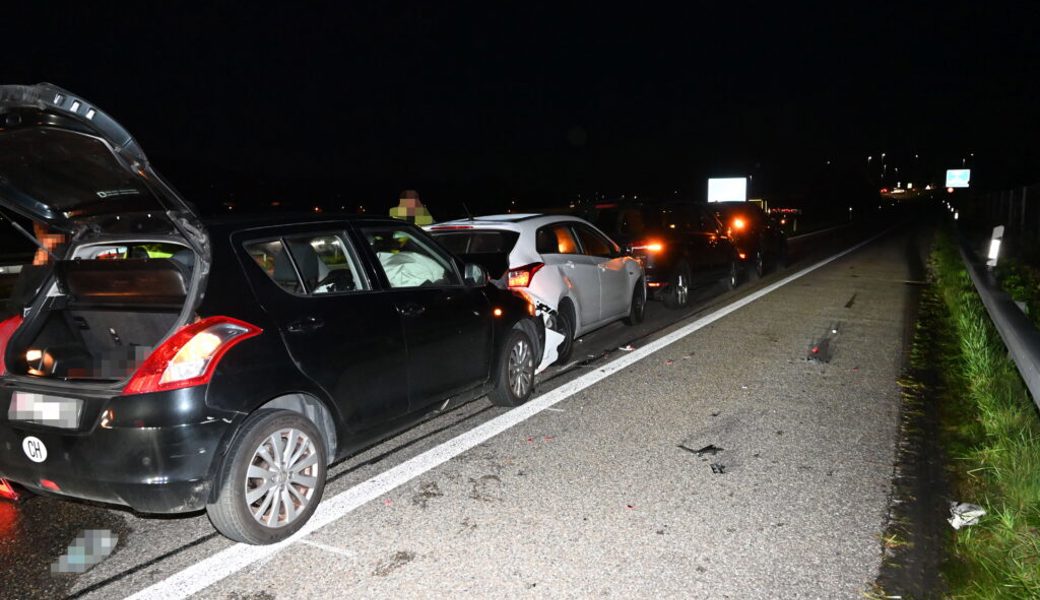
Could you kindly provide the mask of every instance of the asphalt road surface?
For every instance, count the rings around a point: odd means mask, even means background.
[[[847,229],[795,241],[795,258],[787,268],[730,292],[702,289],[693,308],[679,314],[651,302],[645,324],[632,328],[617,323],[583,338],[574,352],[577,362],[542,374],[535,400],[515,411],[493,408],[484,398],[441,414],[334,467],[311,532],[278,547],[236,546],[215,534],[204,515],[170,518],[141,517],[121,510],[39,496],[19,505],[0,504],[0,568],[3,597],[196,597],[207,598],[447,597],[861,598],[877,577],[895,453],[907,308],[911,297],[906,252],[917,252],[913,228],[904,226],[872,239],[867,231]],[[82,575],[52,574],[50,566],[83,529],[109,529],[120,540],[109,557]],[[866,238],[869,242],[797,278],[804,270]]]

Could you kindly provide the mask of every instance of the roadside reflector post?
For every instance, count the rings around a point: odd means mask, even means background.
[[[1005,228],[1002,224],[998,226],[994,227],[989,248],[986,265],[989,268],[993,268],[997,266],[1000,247]]]

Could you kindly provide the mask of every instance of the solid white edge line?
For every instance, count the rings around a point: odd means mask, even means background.
[[[890,228],[856,245],[769,285],[626,354],[435,447],[334,496],[321,502],[311,519],[296,534],[278,544],[259,546],[238,543],[212,555],[128,597],[132,600],[185,598],[238,572],[251,564],[269,557],[372,500],[377,498],[606,378],[776,290],[880,238],[895,228]]]

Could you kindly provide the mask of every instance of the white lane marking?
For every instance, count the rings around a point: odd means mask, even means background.
[[[849,227],[852,224],[843,224],[819,230],[813,231],[793,236],[787,236],[788,241],[808,239],[814,236],[820,235],[837,230]]]
[[[558,412],[567,412],[563,409],[555,408],[551,407],[547,407],[545,410],[549,411]]]
[[[769,285],[647,344],[598,367],[584,375],[564,384],[423,453],[321,502],[311,519],[294,535],[280,543],[264,546],[236,544],[214,554],[129,597],[130,600],[185,598],[236,573],[254,563],[269,557],[297,542],[311,533],[478,445],[654,353],[790,283],[870,243],[895,228],[891,228],[854,246]]]
[[[357,558],[357,553],[352,551],[325,544],[309,540],[300,540],[301,543],[326,551],[332,553],[353,559]]]

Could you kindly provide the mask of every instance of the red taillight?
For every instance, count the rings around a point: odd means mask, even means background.
[[[23,320],[20,315],[16,315],[7,319],[0,323],[0,377],[6,373],[5,352],[7,346],[13,333],[21,325]]]
[[[260,334],[262,330],[250,324],[228,317],[219,316],[207,318],[183,327],[153,351],[133,375],[123,391],[124,395],[144,393],[183,388],[208,383],[221,357],[232,347],[242,341]]]
[[[8,480],[0,478],[0,497],[15,502],[19,500],[21,496],[18,492]]]
[[[664,249],[664,244],[659,241],[653,240],[648,240],[644,242],[635,244],[632,246],[632,250],[644,251],[651,253],[661,253]]]
[[[533,263],[516,268],[508,270],[508,287],[512,288],[521,287],[528,287],[533,279],[536,272],[544,266],[544,263]]]
[[[736,231],[743,231],[746,226],[746,221],[740,217],[735,217],[732,222],[732,228]]]

